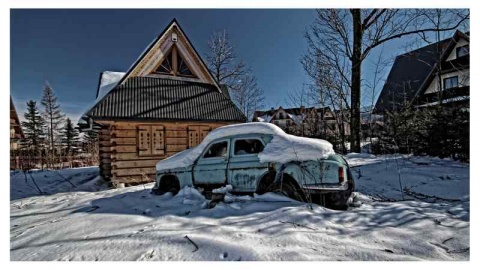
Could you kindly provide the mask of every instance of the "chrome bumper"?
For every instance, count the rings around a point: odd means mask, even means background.
[[[347,183],[345,182],[341,184],[309,184],[303,185],[303,190],[307,190],[311,193],[325,193],[341,191],[346,191],[348,187]]]

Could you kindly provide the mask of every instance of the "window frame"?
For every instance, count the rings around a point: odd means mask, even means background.
[[[167,143],[166,142],[166,127],[163,125],[141,124],[138,124],[136,127],[136,139],[135,143],[136,151],[138,157],[150,157],[165,156],[166,154]],[[160,139],[164,148],[160,150],[164,153],[153,153],[156,151],[161,151],[155,149],[154,140],[154,131],[161,131]],[[149,137],[148,149],[142,150],[140,147],[140,133],[142,130],[147,132]],[[141,152],[143,151],[148,151],[145,153]]]
[[[233,157],[246,157],[257,156],[262,152],[263,152],[266,146],[265,142],[260,137],[256,137],[252,136],[253,137],[246,137],[236,138],[232,139],[232,146],[233,144],[231,155]],[[236,155],[235,152],[235,145],[236,141],[241,140],[250,140],[248,139],[252,140],[254,139],[259,141],[262,143],[263,147],[262,151],[258,153],[250,154],[246,154]]]
[[[447,90],[457,88],[459,87],[459,84],[458,75],[454,75],[456,76],[452,76],[444,78],[443,79],[443,89],[441,90]],[[447,83],[446,85],[447,80],[453,80],[451,79],[456,79],[456,86],[454,86],[447,88],[446,87]]]
[[[230,140],[228,139],[221,139],[212,142],[206,147],[199,159],[202,160],[225,160],[229,158],[230,148]],[[210,157],[206,158],[204,157],[205,155],[212,146],[219,143],[223,143],[221,142],[227,142],[227,148],[226,155],[224,158],[223,156],[219,157]]]
[[[177,47],[177,46],[173,45],[172,46],[161,60],[157,66],[155,66],[153,73],[156,74],[171,76],[176,77],[194,78],[198,78],[194,73],[191,67],[185,60],[185,58],[181,53]],[[164,72],[158,71],[159,69],[162,65],[166,58],[167,59],[170,55],[171,54],[172,55],[171,72]],[[179,71],[180,62],[179,59],[182,59],[182,61],[188,69],[192,75],[181,74]]]
[[[456,56],[457,58],[462,57],[468,55],[469,55],[470,51],[470,49],[469,44],[465,44],[467,45],[460,46],[456,48]],[[460,49],[461,50],[464,48],[468,48],[467,50],[468,52],[466,54],[459,56]]]

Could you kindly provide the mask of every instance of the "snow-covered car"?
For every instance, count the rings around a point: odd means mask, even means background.
[[[331,144],[324,140],[300,137],[287,134],[281,129],[273,124],[263,123],[247,123],[220,127],[209,133],[199,145],[181,152],[157,163],[156,168],[156,182],[152,192],[156,194],[162,194],[169,192],[175,194],[182,188],[186,186],[193,186],[207,192],[229,185],[232,193],[252,193],[279,192],[291,198],[301,201],[307,201],[318,198],[325,200],[334,208],[345,208],[349,197],[354,189],[354,181],[349,166],[343,157],[335,153]]]

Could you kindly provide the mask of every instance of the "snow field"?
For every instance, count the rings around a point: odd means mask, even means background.
[[[175,196],[169,193],[161,196],[152,195],[149,190],[153,184],[141,186],[92,192],[83,189],[81,183],[92,176],[88,173],[91,168],[80,169],[78,174],[59,171],[67,177],[72,174],[71,181],[80,187],[56,193],[51,187],[49,195],[17,193],[17,183],[24,182],[22,178],[11,176],[12,196],[11,200],[10,235],[11,260],[200,260],[216,261],[259,260],[469,260],[469,165],[452,161],[429,158],[357,156],[357,163],[365,164],[353,168],[358,187],[352,202],[357,206],[345,211],[335,211],[318,206],[297,202],[273,193],[251,196],[235,196],[226,192],[225,201],[210,209],[208,202],[196,189],[188,187],[183,189]],[[55,182],[64,183],[53,172],[49,172],[37,182],[40,187],[48,187]],[[401,200],[402,196],[398,182],[399,169],[403,186],[410,189],[415,197],[404,194],[405,200]],[[102,186],[95,182],[94,189]]]

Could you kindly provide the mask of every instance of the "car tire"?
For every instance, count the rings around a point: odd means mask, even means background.
[[[160,186],[159,186],[157,194],[163,195],[164,194],[168,192],[171,192],[174,196],[179,192],[180,188],[179,182],[178,181],[175,177],[171,176],[165,176],[167,177],[161,179]]]
[[[277,182],[272,185],[272,189],[269,191],[281,194],[289,198],[302,202],[306,202],[306,199],[304,194],[303,191],[298,188],[293,181],[295,181],[292,177],[286,174],[284,174],[283,179],[283,181],[281,181]]]

